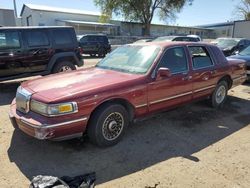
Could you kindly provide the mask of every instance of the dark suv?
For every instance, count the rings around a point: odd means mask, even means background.
[[[0,29],[0,81],[29,76],[38,75],[46,75],[51,73],[55,73],[72,70],[76,70],[76,66],[83,66],[83,61],[81,58],[80,50],[78,44],[75,32],[73,27],[12,27],[10,28],[4,27]]]
[[[104,57],[105,55],[111,51],[111,46],[108,39],[106,35],[103,35],[90,34],[86,35],[78,35],[77,38],[83,54],[88,54],[91,56],[95,56],[96,54],[100,57]]]

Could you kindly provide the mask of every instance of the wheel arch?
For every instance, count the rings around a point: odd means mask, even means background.
[[[225,76],[221,77],[217,83],[217,84],[222,81],[226,81],[228,84],[228,89],[230,89],[232,87],[233,83],[233,81],[230,75],[223,75]]]
[[[129,121],[131,122],[133,120],[135,113],[135,107],[127,100],[123,98],[111,98],[113,99],[108,99],[104,101],[97,105],[91,113],[89,117],[89,120],[91,120],[96,111],[97,111],[102,107],[105,105],[112,104],[119,104],[123,106],[127,111],[129,115]]]
[[[83,62],[80,61],[73,52],[66,52],[64,53],[59,53],[54,55],[49,62],[47,68],[47,70],[51,72],[52,71],[54,66],[59,62],[64,61],[69,61],[73,63],[74,65],[81,66],[83,65]]]

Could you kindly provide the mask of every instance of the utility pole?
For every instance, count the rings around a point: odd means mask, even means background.
[[[18,17],[17,13],[16,0],[13,0],[14,8],[14,12],[16,19]]]

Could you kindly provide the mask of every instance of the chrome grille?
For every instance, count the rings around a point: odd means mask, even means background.
[[[29,104],[31,96],[31,93],[30,93],[26,90],[21,87],[19,87],[16,94],[16,106],[17,110],[22,112],[24,113],[28,113],[29,111]]]

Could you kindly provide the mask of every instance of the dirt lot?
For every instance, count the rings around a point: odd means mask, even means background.
[[[123,140],[117,145],[111,148],[101,149],[94,146],[87,141],[74,140],[61,142],[39,141],[29,137],[18,130],[14,130],[8,118],[9,105],[14,96],[20,81],[0,83],[0,188],[11,187],[28,187],[29,183],[33,176],[41,174],[60,176],[67,175],[71,176],[93,171],[97,172],[97,187],[140,187],[145,188],[164,187],[227,187],[234,188],[243,187],[248,188],[250,184],[250,90],[250,85],[242,85],[230,91],[230,95],[223,109],[215,110],[209,107],[206,102],[201,102],[184,106],[174,110],[155,115],[130,126]],[[95,61],[91,60],[87,64],[89,65]]]

